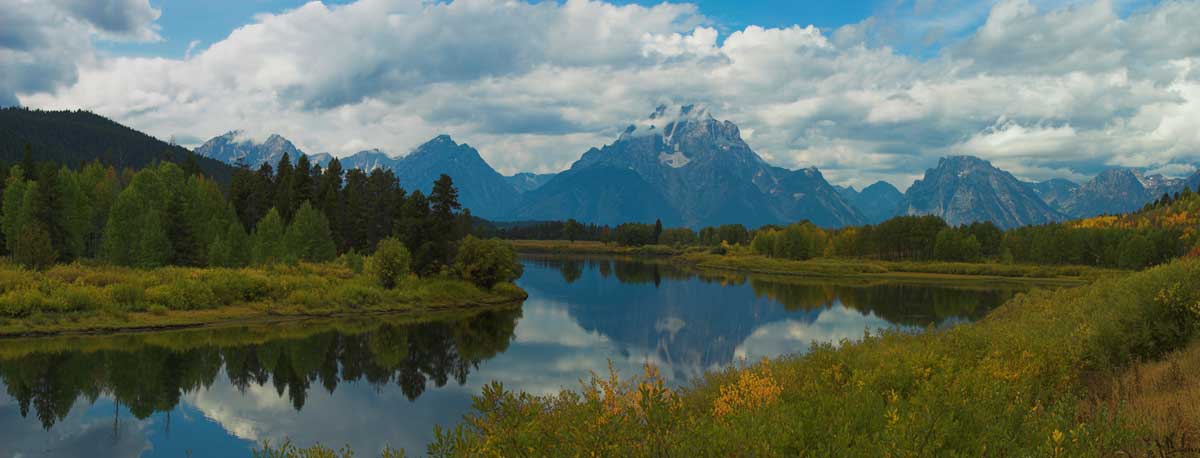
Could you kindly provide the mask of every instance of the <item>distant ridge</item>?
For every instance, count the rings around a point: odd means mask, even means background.
[[[77,167],[80,163],[98,159],[117,168],[141,168],[163,159],[181,163],[186,161],[190,150],[163,141],[88,111],[47,111],[18,108],[1,108],[0,113],[0,159],[11,164],[23,159],[26,145],[30,146],[34,159]],[[202,172],[220,182],[228,183],[232,176],[233,168],[221,161],[197,157],[196,162]]]
[[[1003,228],[1042,224],[1065,219],[1063,215],[1049,206],[1029,184],[1019,181],[1009,173],[994,167],[990,162],[971,156],[953,156],[940,159],[937,167],[926,171],[924,178],[915,182],[906,192],[903,206],[905,215],[937,215],[953,226],[980,221],[990,221]]]

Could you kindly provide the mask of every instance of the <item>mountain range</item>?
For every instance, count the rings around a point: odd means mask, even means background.
[[[453,176],[462,202],[476,216],[501,221],[559,220],[569,218],[600,224],[662,220],[665,225],[697,227],[733,223],[755,226],[809,220],[825,228],[877,223],[897,215],[938,215],[954,225],[986,220],[1007,228],[1135,210],[1163,195],[1200,187],[1200,171],[1186,178],[1169,178],[1130,168],[1112,168],[1081,184],[1060,178],[1041,182],[1024,182],[984,160],[969,156],[947,156],[903,193],[887,182],[877,182],[861,190],[830,185],[816,168],[791,170],[768,164],[743,140],[736,124],[715,119],[705,107],[685,106],[674,109],[660,106],[646,119],[627,127],[612,143],[587,151],[563,173],[501,175],[471,146],[441,134],[401,157],[378,150],[364,150],[339,159],[343,168],[391,169],[407,189],[427,191],[442,172]],[[84,148],[71,138],[51,133],[85,121],[91,136],[106,134],[114,141],[87,140],[88,145],[104,144],[123,165],[138,166],[162,156],[141,151],[166,150],[178,161],[187,151],[88,112],[45,112],[9,108],[0,113],[0,131],[9,132],[2,160],[17,160],[25,142],[56,157],[100,156],[95,147]],[[285,153],[294,160],[305,153],[279,134],[257,141],[236,130],[213,138],[195,150],[203,170],[218,177],[227,177],[235,164],[256,166],[277,163]],[[335,156],[329,153],[307,155],[312,163],[327,166]]]

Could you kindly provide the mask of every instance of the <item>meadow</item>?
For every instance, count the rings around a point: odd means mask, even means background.
[[[0,263],[0,336],[11,336],[160,329],[252,321],[272,321],[298,317],[380,313],[415,313],[518,301],[526,297],[524,291],[510,283],[500,283],[489,289],[455,278],[404,276],[392,289],[381,286],[371,273],[342,262],[281,264],[239,268],[164,267],[145,269],[79,262],[52,266],[44,271],[30,270],[5,262]]]

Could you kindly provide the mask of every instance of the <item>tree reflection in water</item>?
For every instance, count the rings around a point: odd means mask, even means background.
[[[470,373],[481,362],[507,349],[521,312],[519,307],[482,312],[465,318],[417,323],[392,323],[378,317],[346,323],[328,323],[314,328],[313,323],[251,327],[62,340],[58,345],[44,339],[22,342],[7,342],[0,354],[0,377],[24,418],[33,410],[46,430],[65,418],[78,398],[94,403],[101,396],[109,396],[139,419],[174,409],[184,394],[211,387],[223,368],[231,384],[244,393],[249,387],[272,384],[280,396],[286,395],[296,410],[303,409],[308,391],[315,382],[331,394],[342,381],[365,380],[379,388],[394,381],[410,401],[420,397],[429,382],[441,387],[452,379],[462,386]],[[44,351],[55,346],[72,350]]]

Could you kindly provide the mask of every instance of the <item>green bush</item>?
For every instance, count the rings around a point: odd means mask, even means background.
[[[215,308],[220,305],[216,296],[208,285],[194,280],[178,280],[165,289],[166,298],[159,298],[169,308],[175,310],[195,310]]]
[[[375,252],[370,261],[371,274],[380,286],[389,289],[396,287],[410,273],[411,257],[406,247],[397,238],[387,238],[379,242]]]
[[[269,296],[271,288],[269,279],[259,274],[243,270],[219,269],[210,272],[204,278],[204,282],[208,284],[217,302],[224,305],[260,300]]]
[[[361,274],[364,270],[364,257],[360,254],[353,250],[350,251],[339,256],[337,262],[349,269],[356,274]]]
[[[320,308],[327,305],[328,303],[319,292],[312,290],[301,290],[291,292],[284,301],[287,305],[296,305],[308,309],[313,309]]]
[[[112,302],[118,306],[127,310],[140,310],[143,306],[142,304],[145,299],[145,293],[143,289],[135,285],[121,283],[123,284],[115,284],[108,287],[108,293]]]
[[[489,289],[496,284],[502,282],[510,282],[520,277],[523,270],[515,252],[509,243],[496,239],[484,240],[472,236],[468,236],[460,242],[454,268],[460,278],[483,288]]]
[[[383,293],[377,289],[367,286],[351,282],[347,282],[337,287],[333,293],[333,300],[339,305],[354,309],[376,305],[382,303],[384,298]]]

